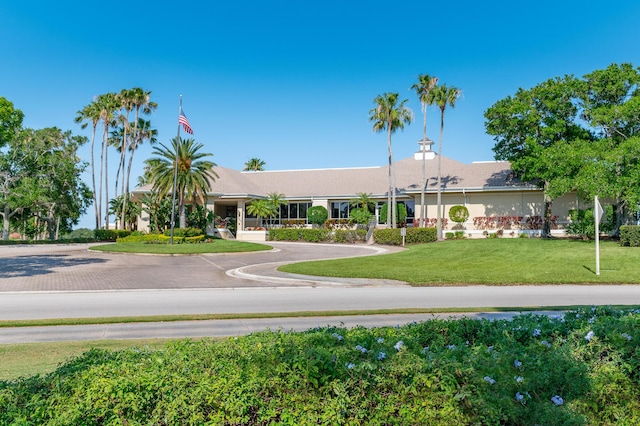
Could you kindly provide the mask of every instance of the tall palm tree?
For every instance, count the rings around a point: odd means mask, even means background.
[[[441,204],[441,169],[442,145],[444,122],[444,116],[447,105],[454,109],[457,100],[461,94],[461,90],[454,87],[448,87],[445,85],[438,86],[432,90],[433,102],[441,111],[440,136],[439,142],[438,155],[437,186],[437,239],[442,241],[443,237],[442,235]]]
[[[394,228],[396,227],[396,206],[395,171],[393,161],[393,156],[391,138],[392,133],[399,129],[403,129],[405,124],[410,124],[413,119],[413,113],[411,109],[405,106],[406,100],[398,101],[399,93],[385,93],[382,95],[378,95],[373,101],[376,106],[369,111],[369,121],[373,122],[373,131],[378,132],[387,131],[389,170],[389,180],[388,203],[391,207],[391,215],[387,215],[387,226]]]
[[[211,190],[211,183],[219,176],[212,170],[217,164],[202,158],[213,156],[214,154],[198,152],[204,146],[193,139],[176,138],[171,139],[171,148],[163,144],[154,148],[153,154],[157,156],[145,161],[150,167],[153,189],[157,191],[160,196],[165,196],[173,189],[174,175],[174,168],[177,164],[177,180],[176,191],[178,199],[178,210],[181,229],[186,227],[186,220],[185,205],[187,200],[199,201],[204,204],[207,191]]]
[[[96,102],[92,102],[87,105],[81,110],[77,112],[77,115],[74,120],[77,123],[81,123],[84,121],[88,121],[81,125],[81,128],[86,128],[88,124],[87,122],[91,122],[92,126],[92,132],[90,148],[91,156],[90,165],[91,163],[91,172],[93,199],[95,218],[95,228],[98,229],[101,227],[101,217],[97,196],[95,176],[95,163],[94,146],[96,130],[101,116],[101,110],[99,106]]]
[[[126,190],[123,194],[122,211],[127,212],[127,205],[129,201],[129,185],[128,178],[130,175],[132,167],[134,153],[137,148],[144,143],[147,139],[151,145],[156,145],[158,130],[151,128],[151,122],[142,118],[138,118],[138,122],[135,126],[135,132],[131,134],[131,139],[128,150],[130,151],[126,173],[127,179],[126,187],[125,185]]]
[[[411,89],[415,90],[420,100],[423,114],[423,145],[427,140],[426,128],[427,124],[427,107],[433,104],[433,98],[431,92],[436,86],[438,81],[438,77],[432,77],[427,74],[420,74],[418,77],[418,83],[411,86]],[[425,202],[426,178],[426,156],[424,150],[422,153],[422,174],[421,197],[421,216],[422,227],[426,226],[426,207]]]
[[[100,213],[102,212],[102,187],[104,181],[105,191],[105,222],[106,229],[109,229],[109,211],[108,206],[109,202],[108,191],[108,142],[109,128],[113,121],[119,108],[119,102],[115,93],[108,93],[100,95],[96,98],[96,102],[100,109],[100,118],[103,122],[103,130],[102,147],[100,159],[100,177],[101,183],[99,189],[98,205]]]
[[[276,211],[272,203],[265,199],[254,199],[248,204],[246,208],[248,214],[257,216],[257,226],[260,227],[261,225],[261,219],[273,216],[276,212]]]
[[[141,112],[146,115],[151,113],[157,109],[157,103],[150,100],[151,92],[137,87],[127,91],[127,96],[133,109],[135,110],[134,125],[131,141],[129,157],[129,164],[127,168],[126,181],[123,177],[123,194],[124,194],[122,211],[126,211],[126,205],[129,199],[129,187],[132,159],[136,149],[144,140],[148,140],[153,145],[156,141],[155,136],[158,132],[150,129],[150,122],[141,120],[140,115]],[[124,172],[124,162],[123,164],[123,174]],[[140,129],[142,124],[144,128]],[[149,133],[155,132],[155,135]],[[142,135],[138,134],[142,131]]]
[[[250,159],[246,162],[244,166],[243,171],[263,171],[266,163],[260,159],[255,157]]]
[[[123,135],[120,146],[118,150],[120,153],[120,160],[118,168],[118,171],[122,171],[122,189],[121,193],[125,194],[125,182],[124,175],[127,147],[129,143],[130,129],[129,115],[134,108],[134,95],[133,90],[122,89],[117,96],[122,112],[119,117],[122,128]],[[117,193],[117,181],[116,179],[116,195]]]
[[[371,197],[371,193],[360,192],[356,194],[356,197],[350,200],[350,205],[354,207],[360,208],[368,211],[376,205],[375,204]]]

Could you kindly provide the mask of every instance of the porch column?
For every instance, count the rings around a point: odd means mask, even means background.
[[[245,211],[246,201],[244,200],[238,200],[237,205],[237,213],[236,222],[237,220],[236,229],[237,231],[244,230],[245,226]]]

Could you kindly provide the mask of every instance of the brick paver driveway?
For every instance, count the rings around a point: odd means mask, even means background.
[[[244,279],[228,276],[225,271],[251,265],[267,264],[271,265],[261,269],[261,273],[273,275],[275,266],[271,264],[281,262],[375,254],[371,247],[364,246],[296,244],[288,243],[273,243],[274,250],[261,252],[178,256],[156,255],[137,255],[101,252],[89,250],[87,244],[0,246],[0,291],[61,291],[145,289],[218,288],[239,287],[262,287],[275,285],[267,281]],[[292,280],[281,285],[294,286],[309,284]]]

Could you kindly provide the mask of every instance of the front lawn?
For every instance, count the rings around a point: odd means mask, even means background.
[[[190,244],[185,243],[177,244],[153,244],[141,242],[123,243],[115,243],[91,247],[90,249],[108,252],[135,253],[160,254],[193,254],[216,253],[249,252],[254,251],[271,250],[272,247],[262,244],[230,240],[216,239],[211,242]]]
[[[298,263],[279,267],[281,271],[308,275],[359,278],[375,278],[401,280],[414,285],[465,285],[472,284],[497,285],[542,284],[640,283],[640,249],[624,247],[613,241],[602,241],[600,249],[600,276],[595,274],[595,242],[560,239],[513,239],[496,239],[456,240],[410,246],[404,251],[388,255]]]

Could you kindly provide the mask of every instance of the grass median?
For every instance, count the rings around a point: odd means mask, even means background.
[[[615,241],[602,241],[600,245],[600,276],[595,273],[595,242],[564,239],[506,239],[502,239],[448,240],[443,242],[410,246],[405,251],[386,255],[298,263],[281,266],[280,271],[306,275],[400,280],[417,286],[466,285],[576,284],[596,284],[600,283],[633,284],[640,283],[640,249],[619,246]]]

